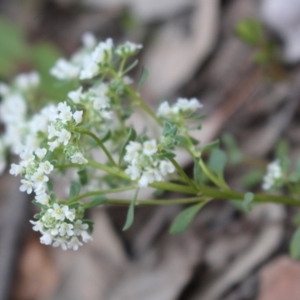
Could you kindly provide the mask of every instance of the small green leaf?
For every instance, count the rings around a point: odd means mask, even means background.
[[[101,140],[103,143],[110,139],[111,135],[111,130],[108,130],[106,134],[101,138]]]
[[[71,183],[69,194],[69,198],[72,198],[78,196],[80,191],[81,186],[80,186],[79,182],[73,181]]]
[[[298,227],[296,231],[294,233],[292,239],[290,243],[290,253],[291,257],[295,259],[299,259],[300,257],[300,227]]]
[[[130,129],[129,127],[129,132],[127,137],[122,147],[121,148],[119,159],[119,165],[121,165],[121,163],[125,154],[126,149],[125,149],[127,145],[130,141],[135,140],[135,139],[137,135],[135,129],[131,127]]]
[[[236,27],[236,34],[245,42],[252,45],[258,45],[261,41],[263,37],[263,28],[260,22],[256,20],[243,20],[238,23]]]
[[[184,210],[176,217],[171,226],[170,231],[171,234],[178,234],[183,232],[188,229],[194,219],[196,215],[199,211],[207,202],[203,201]]]
[[[219,149],[214,149],[211,153],[208,164],[211,170],[215,172],[218,176],[219,178],[223,178],[223,172],[227,161],[227,157],[224,151],[223,151]]]
[[[129,229],[132,225],[134,221],[134,213],[135,205],[139,189],[137,189],[135,193],[134,197],[129,207],[125,224],[123,228],[123,231],[125,231]]]
[[[252,205],[251,205],[254,198],[254,194],[250,192],[247,192],[244,196],[243,205],[246,211],[251,211],[252,207]]]
[[[261,170],[252,170],[254,171],[250,171],[243,177],[242,178],[242,183],[244,187],[249,188],[250,188],[256,185],[261,183],[262,181],[263,175],[264,177],[265,172]]]
[[[210,151],[214,149],[219,147],[220,142],[221,141],[218,140],[214,141],[205,145],[205,146],[201,148],[201,153],[209,152]]]
[[[149,75],[149,71],[144,67],[143,68],[142,73],[139,81],[137,85],[137,90],[140,90],[142,86],[143,86]]]
[[[86,185],[88,182],[88,176],[86,168],[82,168],[84,169],[79,170],[77,173],[79,177],[80,184],[82,185]]]
[[[83,205],[84,208],[89,208],[99,206],[103,204],[107,201],[107,197],[104,195],[100,195],[95,197],[90,201],[88,202]]]

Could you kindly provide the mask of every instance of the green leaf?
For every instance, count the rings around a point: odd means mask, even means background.
[[[223,178],[223,172],[227,161],[227,157],[224,151],[223,151],[219,149],[214,149],[211,153],[208,164],[211,170],[215,172],[218,176],[219,178]]]
[[[256,185],[261,183],[265,172],[261,170],[252,170],[254,171],[249,171],[242,179],[242,183],[244,187],[249,188],[253,187]]]
[[[75,181],[72,181],[71,184],[69,194],[69,198],[72,198],[78,196],[80,191],[81,186],[80,186],[79,182]]]
[[[291,257],[295,259],[299,259],[300,257],[300,227],[298,227],[296,231],[294,233],[290,243],[290,253]]]
[[[160,159],[166,159],[164,158],[170,159],[175,157],[176,155],[174,153],[170,152],[164,152],[159,154],[156,156]]]
[[[171,234],[178,234],[183,232],[188,229],[194,219],[196,215],[199,211],[207,202],[203,201],[184,210],[176,217],[171,226],[170,231]]]
[[[123,231],[125,231],[129,229],[132,225],[134,221],[134,213],[135,205],[139,189],[137,189],[135,193],[134,197],[129,207],[127,215],[125,224],[123,228]]]
[[[88,202],[83,205],[84,208],[89,208],[99,206],[103,204],[107,201],[107,197],[104,195],[100,195],[95,197],[90,201]]]
[[[138,83],[137,86],[137,90],[140,90],[142,86],[143,86],[149,75],[149,71],[144,67],[143,68],[142,73]]]
[[[254,194],[249,192],[245,194],[244,197],[243,201],[239,200],[232,200],[230,201],[231,203],[235,208],[244,212],[248,212],[252,210],[253,204]]]
[[[236,164],[241,163],[243,158],[243,154],[239,147],[237,142],[233,136],[234,135],[228,134],[230,133],[225,133],[222,137],[222,141],[224,145],[226,148],[228,155],[228,160],[230,164]]]
[[[241,20],[237,25],[235,30],[237,35],[245,42],[252,45],[257,45],[262,41],[263,37],[263,28],[260,22],[256,20]]]
[[[80,184],[82,185],[86,185],[88,182],[88,176],[86,168],[82,168],[84,169],[79,170],[77,173],[79,177]]]
[[[75,203],[71,203],[69,206],[69,208],[75,208],[79,207],[80,203],[78,202],[73,202]]]
[[[220,142],[221,141],[218,140],[214,141],[205,145],[205,146],[201,148],[201,153],[209,152],[210,151],[214,149],[219,147]]]
[[[243,206],[244,206],[246,211],[251,211],[252,207],[251,205],[254,198],[254,194],[250,192],[248,192],[244,195]]]
[[[135,140],[135,139],[137,135],[135,129],[131,127],[130,129],[129,127],[129,132],[127,137],[122,147],[121,148],[119,159],[119,166],[120,166],[126,151],[126,149],[125,149],[127,145],[130,141]]]

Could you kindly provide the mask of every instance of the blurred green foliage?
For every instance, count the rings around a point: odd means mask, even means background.
[[[33,69],[38,71],[41,77],[41,92],[50,99],[63,100],[70,89],[70,86],[59,84],[49,73],[50,68],[52,67],[57,59],[62,56],[62,53],[49,41],[38,42],[33,44],[28,43],[25,32],[20,28],[8,20],[0,17],[0,79],[5,81],[10,79],[15,74],[19,71],[25,69]]]

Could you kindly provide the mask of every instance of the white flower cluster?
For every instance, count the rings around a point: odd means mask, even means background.
[[[282,172],[279,160],[276,160],[274,161],[268,165],[267,170],[267,174],[264,176],[263,181],[262,188],[265,190],[270,190],[274,185],[282,176]]]
[[[83,111],[76,111],[72,114],[71,107],[65,102],[60,102],[57,107],[57,111],[53,113],[50,117],[51,121],[47,128],[48,128],[48,140],[49,150],[52,152],[61,145],[67,146],[72,136],[70,131],[73,127],[82,122],[83,115]]]
[[[147,140],[143,144],[134,141],[130,141],[126,148],[126,153],[123,159],[129,164],[124,172],[130,176],[132,180],[138,180],[139,187],[145,187],[152,183],[156,181],[162,181],[167,174],[172,173],[176,170],[173,165],[170,161],[164,159],[160,159],[157,155],[158,149],[157,145],[156,140]]]
[[[62,250],[72,249],[76,251],[82,244],[79,238],[80,236],[83,242],[87,242],[92,240],[92,238],[88,233],[89,224],[83,223],[81,219],[76,218],[76,210],[73,208],[71,209],[66,205],[55,203],[48,207],[39,220],[35,221],[29,221],[34,225],[33,228],[34,231],[39,231],[42,235],[40,239],[40,243],[47,245],[52,245],[53,247],[57,247],[61,246]]]
[[[53,171],[54,167],[49,161],[44,159],[48,151],[44,148],[39,148],[34,151],[27,149],[21,152],[20,156],[21,160],[19,164],[11,164],[10,174],[15,176],[20,175],[25,179],[21,179],[20,191],[24,192],[26,191],[29,195],[33,190],[36,195],[36,201],[43,205],[47,205],[49,201],[49,196],[46,191],[47,191],[47,183],[49,180],[49,174]]]
[[[126,42],[118,47],[117,46],[116,53],[116,54],[122,57],[122,56],[127,57],[125,56],[130,56],[136,54],[143,46],[140,44],[136,44],[128,41]]]
[[[103,119],[109,120],[112,119],[113,113],[111,107],[110,100],[108,96],[108,84],[102,83],[97,86],[94,86],[83,92],[83,88],[81,87],[74,91],[69,92],[68,97],[76,104],[82,104],[89,113],[93,118],[93,113]]]
[[[0,147],[0,174],[5,168],[6,164],[4,155],[6,148],[10,148],[13,153],[20,153],[20,145],[26,142],[24,139],[28,132],[27,113],[26,95],[30,96],[38,88],[40,81],[39,75],[35,72],[33,72],[26,74],[21,74],[16,77],[10,86],[0,82],[0,95],[1,99],[0,110],[0,118],[5,128],[5,132],[1,138]]]
[[[176,103],[170,106],[170,104],[166,101],[160,104],[158,108],[157,115],[160,117],[170,120],[176,121],[181,119],[188,115],[190,115],[203,106],[196,98],[189,99],[183,98],[179,98]]]
[[[50,72],[53,76],[61,80],[70,80],[74,79],[87,80],[92,79],[100,74],[104,70],[107,65],[111,63],[114,54],[121,56],[130,56],[136,54],[137,51],[142,48],[142,45],[127,42],[114,49],[113,39],[109,38],[104,41],[98,43],[94,35],[90,33],[85,33],[82,38],[83,48],[77,52],[68,60],[62,58],[58,60]]]

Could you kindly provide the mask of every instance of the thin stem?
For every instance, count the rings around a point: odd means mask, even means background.
[[[174,158],[170,158],[169,160],[171,161],[174,166],[181,176],[184,181],[197,191],[197,188],[192,180],[189,178],[185,172],[177,162]]]
[[[70,204],[76,202],[80,200],[91,196],[104,195],[108,194],[115,193],[136,189],[136,186],[134,185],[130,185],[132,186],[129,186],[118,188],[102,190],[88,192],[74,197],[70,199],[66,202],[66,204]]]
[[[114,160],[110,153],[107,149],[104,144],[96,135],[91,132],[86,130],[82,130],[76,129],[75,131],[79,133],[87,135],[93,138],[102,149],[105,153],[111,164],[115,166],[117,165]]]
[[[208,201],[208,199],[204,197],[193,197],[189,198],[171,199],[170,200],[158,199],[144,199],[146,200],[141,199],[139,200],[137,199],[135,204],[138,205],[172,205],[187,204],[194,203],[202,201]],[[107,204],[130,205],[132,201],[131,199],[107,199],[106,204]]]
[[[163,124],[162,122],[156,115],[153,111],[144,101],[138,94],[138,93],[134,91],[131,87],[127,86],[126,87],[125,89],[129,94],[140,106],[148,115],[152,117],[159,126],[162,126]]]
[[[214,175],[206,166],[202,159],[200,158],[198,161],[201,168],[206,176],[214,183],[221,188],[227,190],[228,188],[225,184]]]
[[[197,191],[193,188],[184,185],[166,182],[155,182],[151,184],[148,186],[155,188],[164,190],[169,191],[180,192],[188,194],[193,194],[193,195],[197,194]],[[94,161],[92,160],[88,160],[88,165],[89,165],[104,171],[108,173],[124,179],[131,180],[129,176],[125,173],[122,170],[110,167]]]

